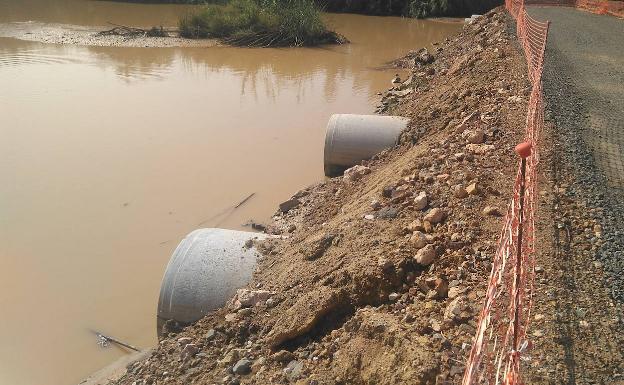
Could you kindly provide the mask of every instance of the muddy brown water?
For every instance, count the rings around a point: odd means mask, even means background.
[[[323,141],[326,122],[332,113],[372,113],[377,93],[389,87],[393,72],[374,69],[411,49],[441,40],[461,28],[458,23],[343,15],[326,15],[329,24],[352,40],[350,45],[305,49],[171,48],[123,48],[50,45],[0,37],[0,282],[0,385],[71,385],[125,353],[115,348],[101,349],[88,329],[97,329],[143,348],[155,345],[155,314],[160,281],[170,255],[182,236],[199,227],[241,228],[248,219],[268,220],[279,203],[304,186],[323,180]],[[0,0],[0,23],[28,21],[82,25],[102,25],[109,21],[133,25],[174,25],[177,17],[190,9],[186,6],[129,4],[99,1]],[[231,215],[215,216],[253,192],[257,194]]]

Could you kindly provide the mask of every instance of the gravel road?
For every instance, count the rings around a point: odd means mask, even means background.
[[[624,38],[624,20],[561,7],[529,7],[529,13],[538,19],[551,21],[544,76],[547,122],[555,128],[547,131],[547,161],[544,165],[554,182],[553,195],[543,201],[550,205],[550,230],[554,234],[553,252],[542,257],[547,277],[540,279],[535,311],[547,319],[536,325],[545,336],[537,339],[535,356],[542,359],[533,362],[532,383],[599,384],[624,384],[624,341],[620,333],[624,327],[622,309],[624,302]]]

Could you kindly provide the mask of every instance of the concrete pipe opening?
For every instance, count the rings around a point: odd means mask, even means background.
[[[237,289],[246,285],[250,280],[256,264],[258,253],[254,246],[248,240],[264,239],[268,236],[264,234],[213,228],[195,230],[184,238],[175,250],[167,266],[161,285],[157,314],[158,336],[162,335],[163,328],[168,320],[173,320],[178,325],[184,326],[199,320],[209,312],[223,306],[235,293]]]
[[[324,151],[324,165],[325,175],[330,177],[341,175],[346,169],[359,164],[362,160],[369,159],[383,150],[393,147],[397,144],[401,133],[407,126],[410,119],[396,116],[363,115],[343,114],[333,114],[329,120],[326,133]]]

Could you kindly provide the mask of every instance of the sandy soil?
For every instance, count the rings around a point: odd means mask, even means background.
[[[55,24],[32,22],[13,22],[11,23],[0,23],[0,37],[6,37],[39,42],[57,44],[66,44],[86,46],[144,47],[212,47],[220,44],[215,40],[209,39],[188,39],[179,37],[174,33],[169,37],[144,37],[102,36],[97,33],[101,31],[110,30],[114,26],[82,26],[63,24]]]
[[[187,329],[166,328],[166,336],[152,356],[129,366],[128,372],[113,384],[443,384],[459,383],[475,329],[475,320],[481,306],[504,211],[511,192],[516,161],[513,148],[523,133],[529,88],[524,61],[507,31],[505,14],[491,13],[464,28],[462,34],[439,45],[429,58],[423,51],[413,52],[395,63],[413,73],[402,86],[383,94],[380,110],[413,118],[398,147],[352,169],[346,175],[298,192],[294,197],[299,203],[286,214],[276,214],[266,231],[288,237],[258,244],[263,256],[250,286],[240,293],[252,298],[270,294],[270,299],[247,302],[245,306],[235,300]]]

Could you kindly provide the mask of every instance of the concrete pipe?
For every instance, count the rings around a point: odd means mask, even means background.
[[[250,280],[255,267],[258,253],[255,247],[247,247],[249,240],[267,238],[266,234],[211,228],[195,230],[184,238],[175,250],[167,266],[161,285],[157,318],[158,335],[161,334],[163,326],[167,320],[173,320],[182,325],[187,325],[200,319],[210,311],[221,307],[235,294],[236,290],[246,285]]]
[[[401,133],[407,126],[409,119],[397,116],[338,114],[333,114],[329,120],[326,133],[324,152],[324,168],[326,176],[335,176],[339,175],[348,168],[358,164],[363,160],[368,159],[380,152],[397,144]]]

